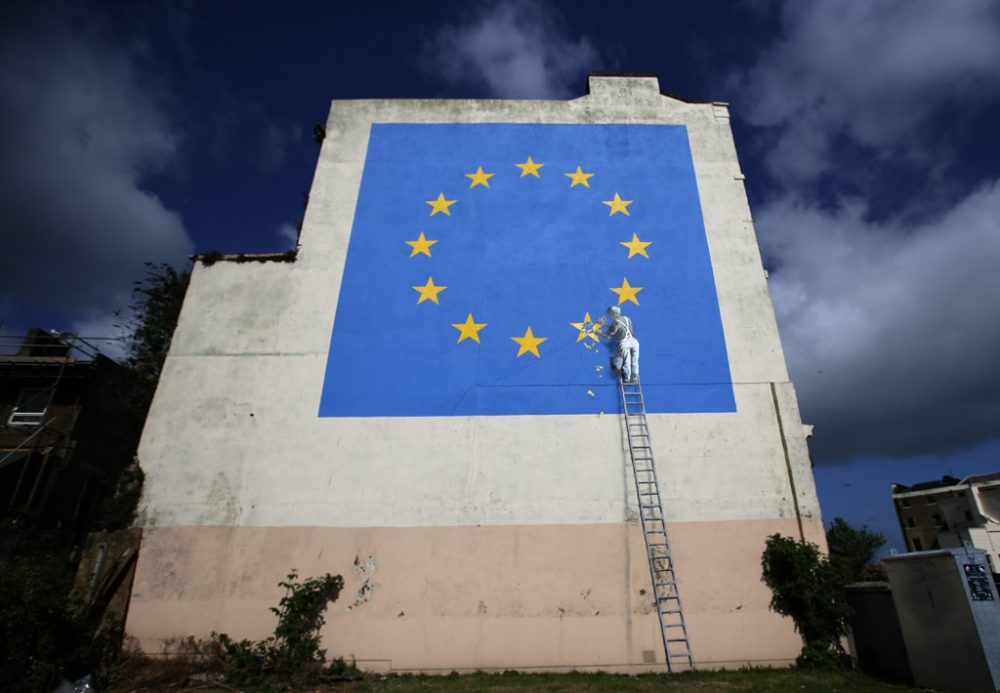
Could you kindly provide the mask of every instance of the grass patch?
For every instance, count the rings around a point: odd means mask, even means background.
[[[754,692],[823,691],[879,692],[907,690],[907,686],[894,685],[882,682],[853,671],[813,671],[801,669],[751,669],[738,671],[692,672],[673,675],[647,674],[634,677],[602,673],[528,674],[509,672],[498,674],[477,673],[465,675],[426,676],[420,675],[369,675],[358,681],[327,680],[308,686],[310,691],[380,692],[439,691],[468,692],[567,692],[602,693],[606,691],[656,692],[663,691],[750,691]],[[165,662],[150,662],[151,672],[136,659],[127,668],[129,675],[113,682],[110,693],[132,691],[152,685],[154,690],[195,684],[201,690],[235,690],[227,686],[213,687],[210,676],[191,678],[191,668],[179,667],[172,672],[176,677],[172,682],[168,672],[170,665]],[[298,690],[294,688],[284,688],[272,681],[266,690]],[[239,687],[248,691],[256,689]]]

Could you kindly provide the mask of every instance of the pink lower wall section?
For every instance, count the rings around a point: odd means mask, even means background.
[[[303,577],[332,573],[344,576],[345,590],[329,608],[322,639],[329,657],[356,658],[360,667],[376,670],[440,672],[505,669],[647,671],[665,668],[640,527],[624,524],[389,528],[255,527],[166,527],[145,529],[126,629],[150,653],[163,652],[165,641],[191,635],[201,639],[216,630],[238,638],[261,638],[271,633],[276,619],[267,609],[276,605],[283,591],[276,585],[293,567]],[[770,592],[760,580],[760,557],[768,534],[799,535],[795,519],[769,520],[674,523],[670,527],[676,567],[696,663],[701,668],[786,664],[796,657],[802,644],[790,621],[768,611]],[[822,542],[822,525],[811,519],[805,525],[807,540]]]

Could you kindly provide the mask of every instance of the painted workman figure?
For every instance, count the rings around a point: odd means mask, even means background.
[[[639,375],[639,345],[631,319],[621,314],[619,306],[610,306],[607,311],[610,319],[606,334],[616,340],[616,356],[613,363],[620,371],[623,382],[637,383]]]

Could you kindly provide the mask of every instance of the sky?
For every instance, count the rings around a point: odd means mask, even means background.
[[[143,278],[145,261],[185,266],[193,252],[278,252],[292,247],[318,153],[311,130],[326,118],[332,98],[572,98],[585,95],[587,74],[596,71],[655,73],[663,91],[687,100],[730,102],[732,125],[787,358],[805,422],[816,426],[810,446],[825,521],[837,516],[884,532],[889,548],[903,549],[888,486],[1000,470],[1000,137],[1000,4],[986,0],[647,2],[240,2],[5,2],[0,9],[0,213],[5,244],[0,257],[0,335],[17,335],[33,325],[95,337],[122,337],[115,311],[128,307],[133,282]]]

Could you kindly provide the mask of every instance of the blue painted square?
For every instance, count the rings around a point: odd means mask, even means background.
[[[334,323],[319,412],[322,417],[356,417],[597,414],[619,411],[616,382],[608,367],[611,345],[577,337],[586,312],[594,321],[619,299],[610,288],[643,287],[621,310],[633,320],[641,346],[640,367],[648,412],[732,412],[735,406],[728,360],[686,129],[682,126],[648,125],[410,124],[377,124],[372,127]],[[527,327],[546,340],[537,345],[539,357],[528,351],[517,357]],[[470,312],[479,338],[457,341]],[[623,247],[635,233],[649,258]],[[520,174],[529,156],[540,165],[537,176]],[[576,186],[568,175],[578,168],[594,175]],[[480,168],[493,174],[483,186],[468,176]],[[454,201],[445,213],[431,213],[438,197]],[[429,278],[440,291],[418,304]],[[412,256],[420,233],[433,245]],[[616,192],[629,214],[611,212]]]

